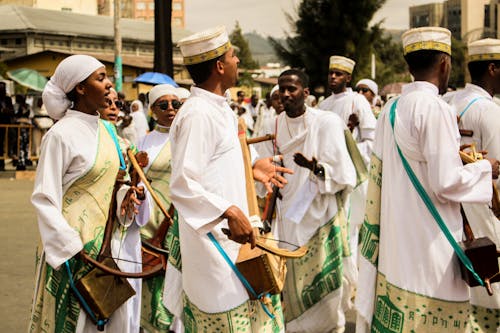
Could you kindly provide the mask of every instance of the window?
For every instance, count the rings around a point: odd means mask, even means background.
[[[143,2],[137,2],[136,5],[136,9],[139,10],[145,10],[146,8],[146,4]]]
[[[22,39],[20,38],[16,38],[15,40],[15,44],[18,45],[22,44]]]
[[[154,2],[152,2],[148,4],[148,9],[150,10],[154,10],[155,6]]]
[[[67,7],[63,7],[62,6],[61,11],[66,12],[72,12],[72,8]]]

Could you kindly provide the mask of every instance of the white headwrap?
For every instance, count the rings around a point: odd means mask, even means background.
[[[180,100],[187,99],[190,95],[191,94],[189,90],[185,88],[181,87],[177,87],[179,88],[176,88],[177,94],[177,96]]]
[[[359,86],[357,85],[363,84],[367,86],[374,94],[374,95],[378,95],[378,85],[373,80],[369,79],[363,79],[359,81],[358,81],[356,85],[357,88]]]
[[[272,96],[275,92],[279,90],[279,85],[275,85],[271,90],[270,94],[271,98]]]
[[[130,107],[130,112],[139,112],[143,112],[144,106],[143,108],[143,103],[139,100],[135,100],[131,102]],[[133,105],[137,105],[138,107],[139,108],[135,111],[133,109]]]
[[[165,95],[173,95],[177,97],[178,97],[177,92],[177,88],[169,84],[161,84],[153,87],[149,92],[149,105],[152,106],[158,98],[159,98]]]
[[[94,71],[102,67],[106,66],[93,57],[86,55],[72,55],[60,62],[56,69],[54,74],[44,88],[42,95],[43,102],[50,117],[57,120],[62,118],[72,103],[68,98],[66,94],[73,90],[77,84],[88,78]]]

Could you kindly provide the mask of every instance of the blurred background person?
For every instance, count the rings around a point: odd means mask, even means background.
[[[377,118],[381,110],[382,105],[382,101],[378,93],[378,86],[376,82],[370,79],[363,79],[358,81],[355,87],[355,91],[362,95],[366,98],[370,105],[375,118]]]

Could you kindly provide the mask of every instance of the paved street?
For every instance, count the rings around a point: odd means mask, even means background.
[[[2,220],[0,224],[0,253],[4,254],[0,264],[0,293],[2,301],[0,303],[0,332],[26,332],[27,328],[34,282],[35,260],[35,251],[39,241],[39,234],[34,211],[29,200],[33,185],[33,181],[21,180],[15,180],[7,178],[0,178],[0,216]]]
[[[4,259],[0,260],[0,293],[1,297],[0,308],[0,332],[9,332],[13,333],[26,332],[34,283],[35,261],[35,252],[39,242],[39,233],[34,210],[29,200],[33,187],[33,182],[26,180],[18,180],[0,177],[0,216],[2,220],[0,232],[0,253],[4,254]],[[354,332],[354,313],[348,313],[346,333]]]

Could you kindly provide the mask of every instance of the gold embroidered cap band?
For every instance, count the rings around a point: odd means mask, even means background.
[[[232,48],[225,26],[219,26],[217,27],[202,31],[182,39],[178,42],[178,46],[180,49],[183,56],[185,65],[191,65],[205,62],[206,61],[214,59],[222,55]]]
[[[451,55],[451,33],[448,29],[439,27],[421,27],[408,30],[402,36],[404,55],[413,52],[423,50],[434,50],[443,52]]]
[[[498,39],[486,38],[469,43],[468,48],[469,62],[479,61],[483,61],[500,60],[500,40]]]
[[[348,73],[348,74],[352,74],[354,67],[356,63],[351,59],[346,57],[334,55],[330,57],[329,68],[330,69],[338,69]]]

